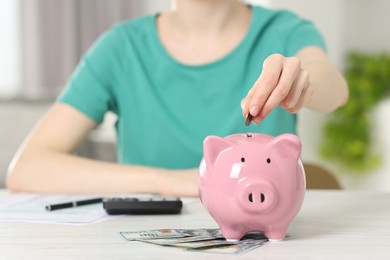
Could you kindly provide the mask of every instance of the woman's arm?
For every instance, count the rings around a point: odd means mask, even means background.
[[[96,125],[94,121],[69,105],[59,103],[54,105],[44,118],[30,134],[21,147],[10,165],[6,182],[8,188],[12,191],[20,191],[50,193],[154,193],[170,196],[198,196],[197,169],[180,171],[140,166],[123,165],[82,158],[72,154],[84,138]]]
[[[342,75],[335,68],[327,57],[323,50],[317,47],[306,47],[297,53],[295,57],[286,57],[276,54],[270,56],[263,62],[263,70],[260,76],[242,102],[243,114],[245,118],[249,112],[253,117],[254,123],[260,123],[277,105],[292,113],[297,113],[304,107],[320,112],[327,113],[333,111],[347,102],[348,98],[348,87]]]
[[[342,75],[332,64],[323,50],[317,47],[308,47],[297,53],[296,57],[300,59],[302,69],[307,71],[309,75],[309,81],[313,88],[313,95],[310,102],[306,104],[306,107],[315,111],[326,113],[331,112],[348,102],[349,93],[347,83]]]

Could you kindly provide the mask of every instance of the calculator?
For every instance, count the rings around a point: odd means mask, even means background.
[[[172,198],[158,197],[146,198],[142,198],[128,197],[122,198],[116,197],[118,198],[103,198],[103,207],[108,215],[129,214],[148,214],[146,215],[155,214],[176,214],[180,213],[183,206],[183,203],[181,199],[176,197]]]

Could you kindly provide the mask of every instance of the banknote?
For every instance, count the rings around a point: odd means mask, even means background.
[[[201,248],[217,246],[226,245],[234,245],[240,243],[240,241],[228,241],[224,239],[214,239],[212,240],[195,241],[189,242],[184,242],[173,244],[171,244],[171,246],[182,247],[186,248],[190,248],[194,249]]]
[[[189,235],[193,236],[210,235],[215,235],[223,237],[221,230],[217,228],[213,228],[211,229],[179,229],[183,232],[187,233]]]
[[[228,254],[238,255],[239,254],[243,254],[262,246],[266,241],[267,243],[267,239],[256,240],[250,239],[246,239],[248,240],[240,240],[238,243],[229,245],[223,245],[214,247],[208,246],[210,247],[192,248],[186,249],[188,250],[202,252],[207,253]]]
[[[224,238],[220,229],[160,229],[158,230],[146,230],[142,231],[120,232],[120,233],[127,241],[137,241],[155,244],[157,245],[177,247],[200,252],[227,254],[243,254],[261,246],[268,240],[261,232],[248,232],[241,240],[235,241],[228,241]]]
[[[184,242],[200,240],[206,240],[216,238],[222,238],[223,236],[219,229],[159,229],[157,230],[148,230],[125,232],[120,232],[120,235],[127,240],[133,241],[134,240],[147,240],[151,242],[155,241],[158,242],[158,241],[162,243],[161,238],[168,242],[163,244],[172,243],[179,243],[181,238]]]
[[[221,239],[221,237],[217,236],[193,236],[188,237],[175,238],[161,239],[151,239],[145,240],[145,242],[161,245],[176,245],[182,243],[195,242],[200,241],[204,241],[217,239]]]
[[[186,233],[178,229],[159,229],[157,230],[136,231],[126,232],[120,232],[121,236],[130,241],[141,240],[155,239],[176,238],[190,236]]]

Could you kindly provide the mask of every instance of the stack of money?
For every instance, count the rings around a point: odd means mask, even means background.
[[[252,250],[261,246],[267,241],[266,237],[261,233],[248,233],[245,237],[238,241],[227,241],[223,236],[220,229],[160,229],[156,230],[135,231],[129,232],[120,232],[121,236],[128,241],[137,241],[159,245],[164,246],[172,246],[196,251],[227,254],[242,254]]]

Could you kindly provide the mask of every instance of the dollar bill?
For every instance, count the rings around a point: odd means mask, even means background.
[[[119,232],[127,241],[139,241],[164,246],[172,246],[200,252],[227,254],[243,254],[261,246],[268,240],[262,233],[254,232],[247,233],[241,240],[235,241],[229,241],[225,240],[220,229],[160,229],[158,230],[135,231],[131,232]]]
[[[156,230],[137,231],[127,232],[120,232],[120,235],[125,238],[125,239],[130,241],[141,240],[158,239],[175,238],[184,237],[189,236],[189,235],[181,230],[177,229],[160,229]]]
[[[213,229],[182,229],[180,230],[186,233],[191,236],[195,236],[210,235],[215,235],[223,237],[222,233],[220,229],[215,228]]]
[[[184,237],[180,238],[160,239],[153,239],[145,240],[145,242],[161,245],[178,245],[178,244],[191,242],[204,241],[218,239],[222,238],[221,237],[213,236],[196,236],[192,237]]]
[[[188,250],[202,252],[208,253],[227,254],[232,254],[234,255],[243,254],[262,246],[267,240],[268,239],[256,240],[249,239],[247,240],[240,240],[238,243],[229,245],[223,245],[215,247],[210,247],[192,248],[186,249]]]
[[[179,230],[183,232],[188,236],[180,237],[166,238],[162,239],[160,238],[153,239],[153,238],[145,240],[143,239],[144,242],[161,245],[175,245],[181,243],[193,242],[217,239],[221,239],[224,237],[219,229],[189,229],[183,230]]]
[[[212,240],[197,241],[189,242],[185,242],[173,244],[170,245],[172,246],[188,248],[197,249],[208,247],[211,247],[225,245],[234,245],[240,243],[240,241],[228,241],[224,239],[216,239]]]

